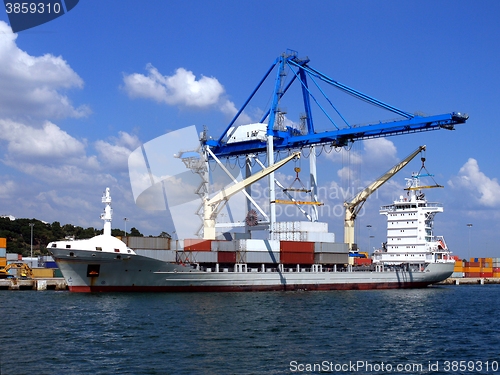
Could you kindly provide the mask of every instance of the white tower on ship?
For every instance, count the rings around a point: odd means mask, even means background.
[[[103,235],[107,236],[111,236],[111,231],[112,213],[111,202],[110,189],[106,188],[102,198],[102,203],[106,204],[105,205],[104,213],[102,215],[101,213],[101,218],[104,222]]]

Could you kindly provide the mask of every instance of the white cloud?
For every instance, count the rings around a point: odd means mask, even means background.
[[[42,128],[35,128],[22,123],[9,120],[4,120],[0,119],[0,139],[7,141],[8,159],[19,161],[34,161],[39,162],[42,160],[56,160],[81,159],[85,154],[85,145],[62,130],[56,125],[48,121],[44,123]]]
[[[458,175],[453,177],[448,183],[453,189],[460,190],[464,190],[472,195],[477,202],[482,205],[488,207],[496,207],[500,205],[500,185],[496,178],[491,179],[482,172],[480,171],[478,163],[474,158],[469,158],[467,162],[460,168]]]
[[[147,76],[142,74],[136,73],[124,76],[125,90],[131,98],[137,98],[135,97],[151,99],[171,105],[179,105],[202,108],[211,106],[217,104],[225,90],[216,78],[203,76],[198,81],[193,73],[183,68],[178,68],[173,76],[164,76],[152,65],[148,64],[146,68],[148,72]]]
[[[111,142],[107,142],[103,140],[99,140],[95,142],[95,148],[99,154],[99,158],[106,167],[117,169],[127,169],[128,157],[133,150],[140,146],[140,141],[135,135],[131,135],[125,132],[120,131],[118,137],[111,138]]]
[[[90,113],[89,107],[83,106],[77,108],[73,107],[68,97],[61,93],[60,90],[83,87],[83,81],[62,58],[47,54],[38,57],[32,56],[18,48],[15,42],[17,36],[5,22],[0,21],[0,82],[0,117],[31,118],[36,117],[49,118],[82,117]]]

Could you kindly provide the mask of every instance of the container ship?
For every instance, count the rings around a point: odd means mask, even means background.
[[[433,235],[434,214],[444,211],[441,204],[427,201],[419,185],[419,176],[415,175],[407,182],[406,195],[391,204],[381,208],[380,213],[387,217],[387,243],[373,253],[372,259],[359,263],[347,243],[334,242],[334,234],[328,232],[327,223],[302,221],[275,223],[273,229],[276,239],[241,239],[237,240],[189,239],[174,241],[171,250],[132,249],[121,240],[111,235],[111,198],[108,188],[102,199],[106,206],[101,218],[105,221],[103,234],[90,239],[57,241],[49,243],[48,247],[72,292],[206,292],[261,291],[336,290],[410,288],[424,287],[445,280],[454,272],[454,261],[443,237]]]

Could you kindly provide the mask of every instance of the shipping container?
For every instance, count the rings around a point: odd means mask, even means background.
[[[317,242],[315,243],[314,244],[314,252],[317,253],[348,253],[349,251],[348,244],[344,243],[333,243]]]
[[[45,268],[52,268],[50,269],[58,268],[57,263],[54,261],[48,261],[50,262],[45,262],[44,265]]]
[[[184,242],[184,250],[191,251],[211,251],[211,244],[212,240],[196,239],[185,239]]]
[[[218,263],[232,263],[232,264],[236,263],[236,252],[226,252],[220,251],[216,253],[215,252],[212,254],[217,254],[217,259]]]
[[[464,276],[464,272],[453,272],[451,276],[449,277],[456,278],[463,278]]]
[[[314,256],[314,260],[316,264],[347,264],[348,262],[348,258],[349,258],[347,253],[315,253]]]
[[[217,254],[219,252],[197,251],[178,251],[176,255],[177,255],[177,261],[180,263],[217,263],[218,259]]]
[[[312,252],[281,252],[280,257],[281,263],[284,264],[303,264],[310,265],[314,264],[314,255],[316,255]]]
[[[54,269],[52,268],[32,268],[32,273],[34,278],[53,278],[54,276]]]
[[[464,272],[479,272],[477,273],[481,272],[481,267],[464,267]]]
[[[7,246],[7,242],[6,238],[0,238],[0,248],[6,248]]]
[[[171,245],[170,239],[166,237],[142,237],[129,236],[125,237],[122,237],[122,241],[126,243],[128,247],[134,250],[137,249],[148,249],[163,250],[167,250],[171,249],[170,245]]]
[[[248,251],[244,252],[242,251],[237,253],[237,261],[240,263],[254,263],[263,264],[261,263],[268,264],[266,263],[279,264],[280,262],[280,251],[274,252],[252,251]]]
[[[236,246],[237,250],[243,251],[247,251],[278,252],[280,251],[280,240],[256,239],[242,239],[236,241]]]
[[[325,222],[295,221],[297,222],[277,222],[273,224],[272,230],[274,233],[295,232],[319,232],[328,233],[328,224]]]
[[[312,242],[305,242],[285,241],[281,241],[280,244],[280,249],[281,253],[314,253],[314,243]]]
[[[370,258],[363,258],[355,257],[354,260],[354,264],[357,265],[371,265],[372,263],[372,259]]]
[[[236,251],[238,242],[237,240],[233,240],[229,241],[225,240],[212,240],[211,243],[211,251],[217,252],[218,251]]]
[[[54,277],[58,278],[62,278],[63,277],[62,273],[60,269],[54,269]]]
[[[6,258],[6,248],[0,248],[0,258]]]
[[[6,257],[7,261],[15,261],[22,260],[22,256],[21,254],[13,253],[6,253]]]
[[[311,232],[298,232],[299,234],[299,239],[300,241],[321,242],[327,242],[325,243],[331,242],[331,243],[335,242],[335,234],[333,233]]]
[[[7,264],[7,259],[5,258],[0,258],[0,267],[5,267]]]
[[[139,255],[159,260],[167,262],[175,262],[176,260],[176,251],[172,250],[166,250],[144,249],[136,249],[135,251],[137,255]]]

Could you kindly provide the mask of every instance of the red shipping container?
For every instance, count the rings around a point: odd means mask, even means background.
[[[280,249],[283,254],[283,252],[290,253],[314,253],[314,242],[309,242],[289,241],[280,241]]]
[[[219,263],[236,263],[236,252],[223,252],[219,251],[217,254]]]
[[[493,270],[493,272],[497,273],[500,272],[500,267],[494,267]]]
[[[310,253],[288,252],[281,252],[280,255],[280,260],[282,264],[305,264],[310,265],[314,264],[314,253]]]
[[[189,251],[211,251],[211,240],[195,239],[185,239],[184,242],[184,250]]]

